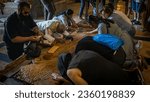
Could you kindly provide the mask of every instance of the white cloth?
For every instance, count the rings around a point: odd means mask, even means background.
[[[38,27],[41,31],[45,32],[46,29],[50,29],[52,33],[56,32],[56,30],[58,26],[60,23],[60,21],[56,20],[46,20],[48,21],[44,21],[38,22],[36,23]],[[53,35],[46,33],[44,36],[44,38],[48,41],[46,43],[50,45],[54,42],[55,38],[51,36]]]
[[[41,31],[44,31],[48,28],[50,28],[51,31],[54,32],[56,31],[57,27],[58,26],[60,22],[57,20],[46,20],[48,21],[44,21],[38,22],[36,23],[38,27]]]
[[[67,21],[67,17],[64,15],[60,15],[58,16],[56,18],[56,16],[52,19],[54,20],[58,20],[67,27],[69,26]]]
[[[64,15],[66,14],[61,14],[63,15],[56,16],[52,19],[54,20],[58,20],[63,24],[64,24],[66,28],[67,28],[76,22],[72,19],[74,18],[71,18]]]

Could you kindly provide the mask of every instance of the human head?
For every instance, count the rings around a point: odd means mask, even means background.
[[[28,16],[29,16],[31,8],[30,9],[30,4],[26,2],[20,2],[18,5],[18,13],[21,17]]]
[[[113,13],[113,10],[107,5],[105,5],[102,10],[101,13],[102,13],[102,17],[106,19],[107,18]]]
[[[112,9],[113,12],[114,10],[114,5],[111,3],[107,3],[109,4],[105,4]]]
[[[88,21],[91,26],[92,24],[92,27],[97,28],[98,24],[99,24],[99,20],[98,17],[91,15],[88,17]]]
[[[72,17],[74,12],[73,11],[72,9],[68,9],[67,11],[66,9],[66,14],[70,17]]]

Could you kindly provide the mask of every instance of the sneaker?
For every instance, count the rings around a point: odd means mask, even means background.
[[[134,25],[136,21],[136,19],[132,19],[134,20],[131,20],[132,25]]]
[[[141,25],[141,24],[139,21],[135,21],[134,24],[137,25]]]
[[[130,21],[132,22],[132,23],[136,21],[136,19],[134,19]]]

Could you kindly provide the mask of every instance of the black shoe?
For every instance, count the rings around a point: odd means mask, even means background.
[[[136,21],[136,19],[132,19],[134,20],[131,20],[132,25],[134,25]]]
[[[136,21],[136,19],[134,19],[130,21],[132,22],[132,23]]]
[[[141,25],[141,24],[139,21],[135,21],[134,24],[137,25]]]

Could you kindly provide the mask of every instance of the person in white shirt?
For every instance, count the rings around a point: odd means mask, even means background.
[[[109,19],[112,19],[114,22],[115,20],[115,22],[121,29],[125,31],[132,36],[134,36],[136,32],[136,31],[132,24],[130,20],[124,13],[120,11],[114,10],[114,6],[110,3],[107,4],[107,5],[112,11],[111,16],[110,14]]]
[[[103,18],[101,18],[94,20],[93,21],[98,24],[98,27],[94,30],[89,33],[92,33],[98,31],[98,34],[113,34],[119,37],[123,40],[125,44],[124,43],[123,48],[126,54],[126,59],[131,59],[131,61],[134,57],[134,51],[133,53],[134,46],[133,46],[134,44],[132,39],[131,36],[121,29],[114,21],[109,19],[110,16],[112,12],[112,10],[107,6],[106,5],[102,12],[102,14]],[[92,19],[91,20],[92,22]]]
[[[70,36],[70,35],[66,30],[65,25],[60,22],[61,21],[55,20],[49,20],[45,21],[37,22],[37,25],[40,30],[44,33],[44,38],[47,39],[49,44],[53,43],[55,39],[57,40],[61,40],[68,36]]]
[[[66,29],[68,30],[72,30],[73,29],[74,30],[79,27],[77,25],[76,23],[73,19],[73,15],[74,11],[71,9],[69,9],[57,15],[52,19],[54,20],[58,20],[65,25]]]

